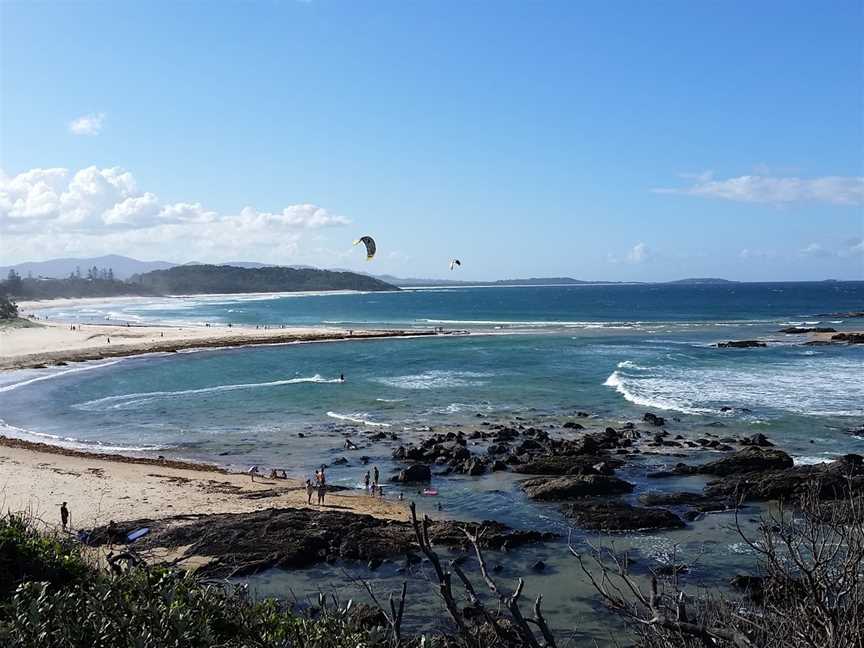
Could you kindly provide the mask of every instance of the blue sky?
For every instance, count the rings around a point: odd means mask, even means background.
[[[861,2],[434,2],[286,0],[243,3],[1,3],[0,8],[0,228],[3,262],[110,253],[174,261],[255,260],[351,268],[409,276],[449,276],[448,260],[456,255],[465,263],[458,276],[468,279],[566,275],[586,279],[659,280],[702,275],[754,280],[864,278],[864,149]],[[350,242],[364,233],[376,236],[380,255],[370,264]]]

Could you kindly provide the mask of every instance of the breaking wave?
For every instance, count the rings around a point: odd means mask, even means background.
[[[298,384],[311,383],[329,384],[341,382],[340,378],[326,379],[317,374],[311,377],[304,377],[257,383],[247,383],[223,385],[203,388],[169,391],[142,392],[110,396],[83,402],[73,405],[76,409],[82,410],[93,411],[130,408],[145,403],[159,400],[213,393],[273,387]]]

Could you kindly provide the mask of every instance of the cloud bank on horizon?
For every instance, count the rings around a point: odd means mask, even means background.
[[[348,219],[313,204],[292,204],[277,212],[267,212],[248,206],[232,214],[221,214],[205,207],[199,202],[164,202],[154,193],[141,190],[132,174],[120,167],[102,168],[91,166],[74,172],[64,168],[33,169],[10,177],[0,171],[0,231],[6,244],[23,258],[42,258],[70,254],[100,254],[106,251],[127,253],[160,252],[166,249],[182,250],[190,257],[219,260],[235,257],[238,250],[251,252],[267,250],[271,260],[283,260],[296,254],[303,232],[351,224]]]

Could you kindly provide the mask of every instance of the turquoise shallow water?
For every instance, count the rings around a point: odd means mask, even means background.
[[[393,446],[425,436],[429,429],[478,429],[483,422],[510,421],[556,426],[579,410],[592,414],[585,425],[602,429],[653,411],[668,417],[670,433],[691,436],[721,428],[731,436],[763,432],[802,462],[823,461],[845,452],[864,452],[864,441],[846,431],[864,423],[864,348],[851,346],[802,346],[799,338],[776,332],[792,324],[864,329],[864,322],[830,314],[864,309],[864,283],[744,284],[717,286],[616,286],[448,289],[348,295],[210,297],[165,299],[45,309],[50,319],[174,324],[320,324],[466,328],[473,335],[254,347],[147,356],[85,365],[7,373],[0,377],[0,415],[7,434],[90,448],[171,455],[215,461],[242,469],[252,463],[285,468],[299,478],[343,455],[349,464],[330,468],[330,480],[357,487],[366,469],[357,457],[365,454],[387,475],[397,467],[388,459]],[[514,526],[568,532],[556,508],[527,502],[510,474],[498,473],[480,478],[435,477],[443,514],[463,519],[498,519]],[[711,584],[744,560],[724,515],[712,515],[675,534],[635,535],[625,540],[652,561],[676,544],[684,557],[710,550],[690,578]],[[609,629],[608,620],[596,621],[586,589],[571,589],[576,571],[559,543],[514,552],[508,574],[540,557],[550,565],[549,574],[530,578],[529,587],[543,588],[557,624],[565,628],[578,615],[590,637]],[[363,571],[363,567],[344,565],[290,574],[276,572],[251,579],[264,593],[311,592],[330,582],[346,583],[342,569]],[[646,458],[625,469],[622,476],[646,488],[645,471],[664,465],[665,457]],[[768,348],[739,350],[712,347],[718,340],[765,339]],[[387,566],[375,575],[383,587],[393,586],[402,577]],[[698,488],[702,482],[691,479],[651,487]],[[368,439],[375,432],[399,435],[399,441]],[[362,447],[354,453],[342,448],[347,435]],[[708,455],[692,454],[687,461],[704,460]]]

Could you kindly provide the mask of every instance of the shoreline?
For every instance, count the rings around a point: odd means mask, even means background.
[[[72,529],[90,528],[113,520],[160,519],[196,514],[247,513],[273,508],[324,510],[337,510],[370,515],[379,519],[404,521],[408,518],[405,504],[353,491],[328,492],[325,507],[308,506],[302,478],[272,479],[260,474],[253,482],[248,474],[231,472],[216,465],[187,461],[95,453],[0,436],[0,503],[4,510],[19,512],[26,511],[50,525],[59,523],[59,505],[65,500],[72,514]]]
[[[278,329],[241,327],[207,327],[151,325],[128,326],[124,325],[80,324],[73,325],[66,323],[38,322],[36,326],[17,328],[0,328],[0,371],[33,368],[43,368],[53,365],[132,356],[154,353],[168,353],[201,349],[316,342],[435,336],[441,334],[434,330],[378,329],[353,330],[315,326]]]

